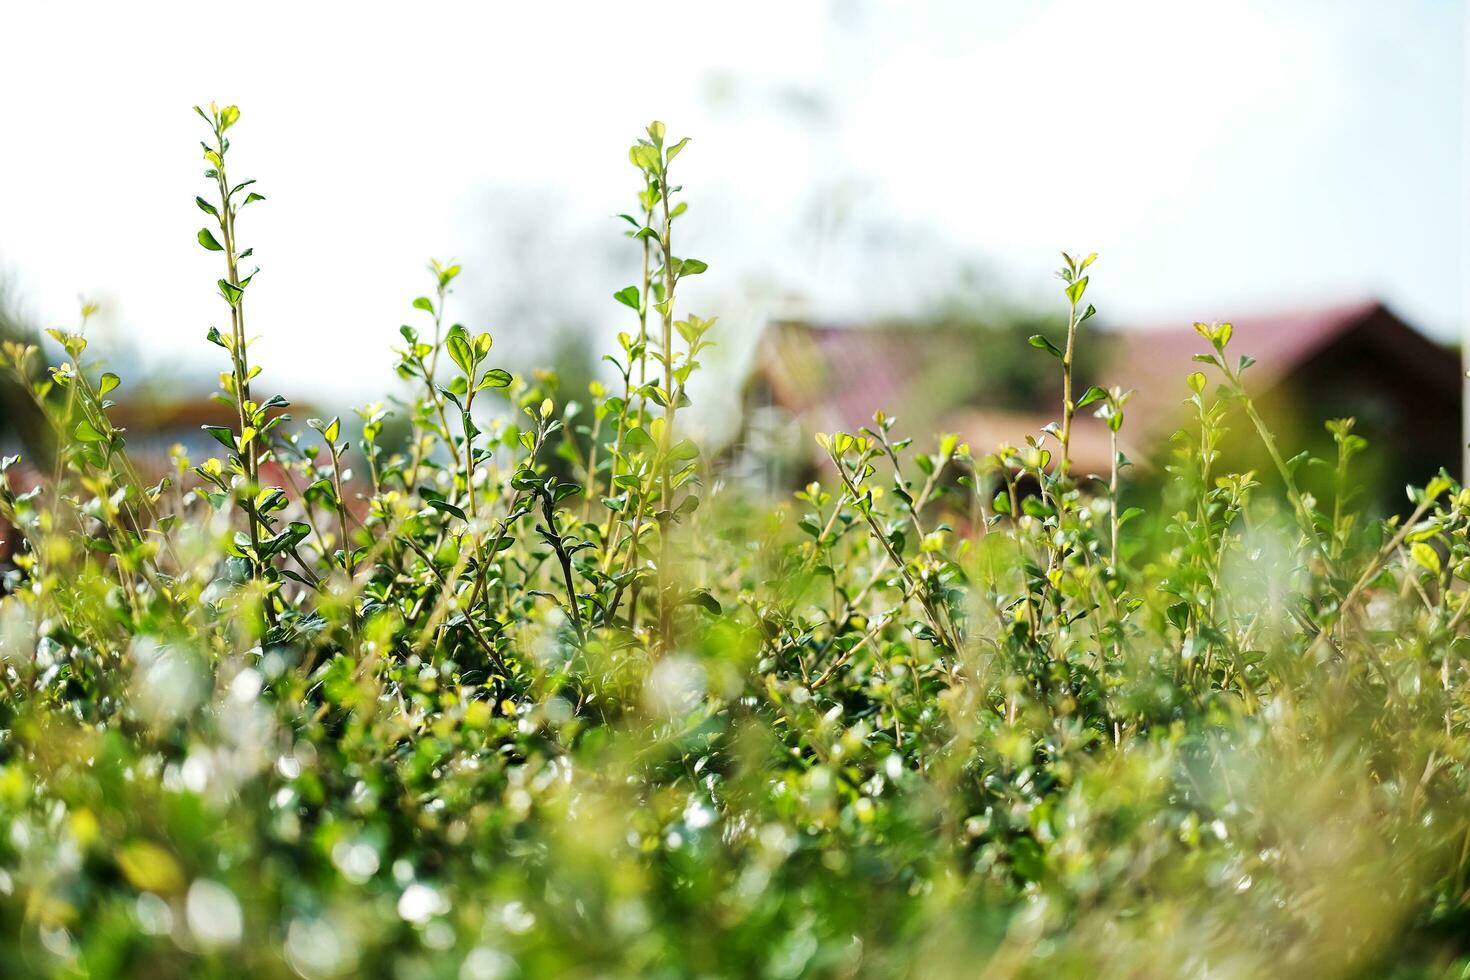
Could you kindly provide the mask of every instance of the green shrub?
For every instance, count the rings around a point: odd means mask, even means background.
[[[381,443],[389,408],[362,409],[355,446],[338,418],[296,426],[283,399],[260,392],[245,319],[251,285],[238,220],[262,196],[225,173],[237,108],[211,108],[203,247],[219,254],[229,328],[208,335],[228,356],[220,390],[238,424],[209,430],[224,452],[145,475],[108,413],[122,380],[91,365],[81,333],[53,332],[66,357],[45,372],[36,348],[8,342],[3,361],[57,433],[59,460],[38,489],[4,491],[0,511],[23,539],[0,598],[0,963],[6,975],[798,976],[1440,974],[1469,965],[1470,824],[1465,653],[1468,494],[1446,477],[1411,493],[1411,515],[1384,523],[1362,521],[1346,505],[1362,440],[1337,420],[1336,500],[1308,496],[1246,396],[1229,324],[1199,325],[1204,366],[1181,390],[1195,410],[1162,504],[1120,505],[1121,455],[1101,478],[1072,471],[1068,449],[1075,413],[1096,411],[1116,434],[1125,423],[1127,392],[1073,389],[1071,368],[1093,309],[1084,303],[1092,257],[1065,260],[1066,337],[1034,337],[1035,357],[1056,356],[1065,397],[1058,423],[1024,446],[981,452],[949,436],[917,448],[884,413],[860,432],[821,435],[831,477],[775,504],[726,487],[685,431],[686,384],[718,330],[678,305],[680,282],[707,267],[673,251],[685,204],[669,172],[683,148],[656,122],[631,150],[639,204],[626,218],[642,278],[614,295],[628,324],[584,412],[496,366],[492,338],[454,323],[448,308],[460,267],[437,263],[397,353],[411,435],[400,451]],[[1270,474],[1218,473],[1216,449],[1229,403],[1239,403],[1276,465]]]

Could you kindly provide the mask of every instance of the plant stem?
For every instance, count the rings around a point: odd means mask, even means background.
[[[1291,472],[1280,453],[1273,435],[1257,411],[1253,401],[1245,391],[1238,372],[1229,370],[1222,351],[1219,357],[1220,366],[1240,397],[1247,415],[1268,453],[1285,486],[1289,500],[1293,507],[1304,530],[1315,549],[1319,552],[1330,575],[1333,564],[1331,556],[1316,529],[1314,520],[1302,497]]]
[[[663,222],[660,240],[663,261],[664,295],[662,314],[662,357],[664,368],[664,422],[660,448],[659,547],[659,611],[661,651],[666,654],[672,646],[672,623],[673,607],[669,564],[672,560],[669,540],[672,522],[673,504],[671,461],[677,395],[674,389],[673,314],[676,279],[671,248],[671,232],[672,220],[670,213],[668,171],[666,162],[660,170],[659,191]]]
[[[349,539],[346,504],[343,492],[343,484],[339,453],[334,445],[328,440],[328,450],[332,460],[337,515],[341,548],[349,593],[348,600],[350,627],[355,645],[358,634],[358,621],[355,598],[351,593],[354,587],[355,577],[355,565],[352,545]]]
[[[251,377],[243,305],[243,293],[231,300],[226,296],[230,306],[232,339],[231,350],[240,441],[245,441],[247,428],[252,428],[253,402],[251,396]],[[233,201],[225,163],[227,147],[222,125],[216,115],[214,130],[218,163],[215,172],[220,204],[217,216],[222,236],[221,244],[226,262],[228,284],[240,287],[236,230],[237,207]],[[256,432],[241,448],[247,479],[246,495],[242,503],[246,514],[253,555],[252,572],[256,579],[264,578],[263,570],[267,562],[259,557],[262,523],[255,506],[255,497],[259,490],[259,452]],[[276,620],[273,599],[267,594],[263,603],[267,627],[274,627]]]
[[[948,635],[944,621],[932,604],[930,599],[914,580],[886,534],[869,511],[864,510],[861,503],[862,495],[853,482],[840,456],[833,452],[831,456],[846,489],[868,524],[872,533],[905,582],[908,594],[918,600],[937,637],[957,655],[962,648],[956,638]]]
[[[1067,475],[1070,465],[1070,446],[1072,423],[1075,412],[1075,404],[1073,398],[1073,369],[1075,345],[1078,323],[1078,299],[1069,299],[1069,317],[1066,344],[1062,361],[1063,373],[1063,421],[1060,439],[1060,456],[1057,469],[1058,476],[1063,478]]]
[[[1109,488],[1110,520],[1110,562],[1115,569],[1118,564],[1119,536],[1120,530],[1118,508],[1119,476],[1118,453],[1118,434],[1110,424],[1109,429],[1110,459]]]

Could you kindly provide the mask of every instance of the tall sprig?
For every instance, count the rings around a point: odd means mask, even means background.
[[[226,163],[231,144],[225,133],[240,119],[239,107],[210,104],[208,112],[196,105],[194,110],[210,126],[213,142],[200,142],[209,167],[204,176],[215,184],[215,200],[194,199],[201,210],[214,218],[218,235],[207,226],[198,230],[197,240],[204,249],[223,254],[226,275],[216,283],[230,313],[230,332],[228,338],[212,326],[207,338],[231,354],[231,371],[221,374],[221,384],[237,415],[237,429],[233,433],[219,426],[204,427],[230,452],[229,460],[242,507],[247,516],[250,564],[254,578],[270,580],[270,548],[262,547],[271,533],[269,520],[264,516],[263,501],[274,499],[277,488],[260,487],[260,466],[269,456],[268,431],[285,416],[270,417],[270,411],[287,405],[279,395],[259,404],[252,397],[251,384],[261,369],[250,364],[245,319],[245,293],[258,269],[242,277],[239,263],[253,254],[253,248],[239,249],[236,223],[241,209],[265,197],[250,189],[255,180],[247,180],[231,185]],[[267,623],[275,624],[273,601],[267,598],[265,605]],[[217,483],[221,475],[200,474]]]
[[[670,165],[688,143],[688,138],[667,145],[664,123],[656,121],[647,126],[647,139],[640,139],[629,151],[630,160],[641,171],[647,183],[645,193],[656,192],[656,209],[648,208],[649,224],[637,232],[637,238],[654,239],[661,264],[655,276],[648,277],[640,306],[640,325],[646,333],[647,311],[650,304],[660,321],[659,346],[653,357],[663,366],[662,384],[643,385],[643,397],[652,399],[664,412],[648,426],[657,448],[658,506],[654,516],[659,528],[658,597],[661,649],[666,652],[672,646],[673,610],[678,601],[671,572],[670,536],[673,523],[698,506],[698,499],[689,494],[676,501],[676,493],[696,477],[698,450],[690,440],[675,440],[675,426],[678,408],[689,403],[685,384],[698,365],[697,354],[710,343],[703,338],[715,322],[691,315],[680,321],[675,320],[675,292],[681,279],[707,271],[707,264],[697,259],[675,257],[672,240],[673,222],[687,210],[687,203],[673,200],[682,187],[671,184]],[[675,350],[675,332],[686,342],[682,353]]]

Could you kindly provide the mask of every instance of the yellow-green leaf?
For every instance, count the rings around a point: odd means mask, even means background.
[[[84,418],[78,422],[74,430],[74,435],[80,440],[87,442],[91,442],[104,441],[107,437],[101,432],[88,420]]]
[[[174,857],[165,849],[153,843],[144,841],[135,841],[124,845],[116,852],[114,859],[123,876],[138,890],[162,894],[172,894],[182,890],[185,883],[185,876]]]
[[[1418,542],[1412,545],[1411,554],[1414,561],[1438,577],[1443,570],[1438,552],[1429,544],[1422,542]]]

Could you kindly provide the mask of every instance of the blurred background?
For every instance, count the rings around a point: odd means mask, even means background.
[[[980,444],[1024,439],[1055,413],[1054,363],[1024,342],[1030,333],[1059,331],[1058,250],[1101,253],[1088,297],[1101,311],[1081,369],[1085,380],[1140,388],[1127,448],[1143,470],[1160,459],[1190,364],[1192,320],[1235,320],[1239,348],[1260,358],[1259,393],[1310,442],[1329,415],[1357,414],[1391,482],[1461,463],[1459,337],[1466,311],[1466,5],[1450,0],[1031,2],[753,2],[730,7],[633,3],[367,5],[258,3],[243,6],[4,3],[6,54],[0,61],[0,331],[75,325],[80,295],[101,305],[89,328],[94,350],[128,380],[118,400],[153,393],[130,423],[132,441],[194,441],[224,356],[202,337],[225,313],[214,286],[219,258],[196,245],[203,180],[196,101],[239,104],[231,175],[258,178],[268,200],[242,217],[241,237],[262,269],[249,298],[264,386],[325,415],[399,391],[390,350],[435,257],[464,264],[450,317],[493,334],[506,367],[555,363],[576,398],[633,315],[610,295],[637,279],[639,253],[618,222],[640,185],[625,150],[654,117],[693,141],[677,164],[690,204],[677,252],[709,262],[710,272],[680,288],[683,310],[720,318],[718,353],[695,393],[699,420],[734,471],[778,490],[810,468],[808,429],[858,426],[885,406],[914,434],[945,428]],[[12,443],[23,413],[0,392]]]

